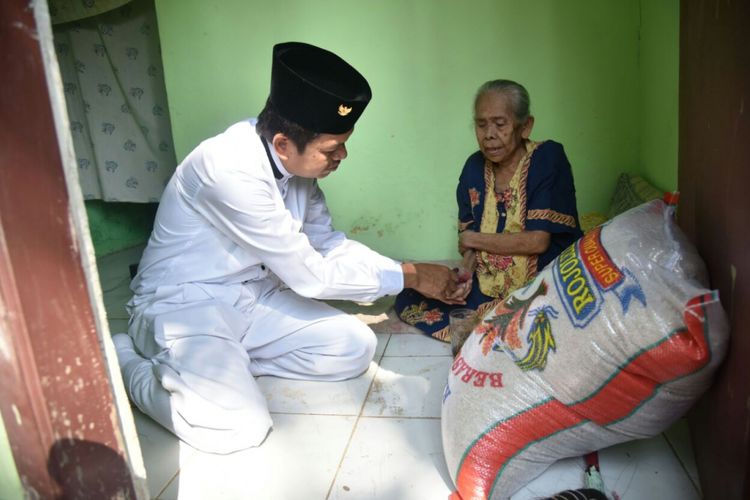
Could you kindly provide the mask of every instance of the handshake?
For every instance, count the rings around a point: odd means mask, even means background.
[[[444,265],[424,263],[406,263],[401,265],[404,272],[404,287],[414,289],[426,297],[439,300],[448,304],[463,305],[472,287],[472,275],[473,271],[464,267],[451,269]]]

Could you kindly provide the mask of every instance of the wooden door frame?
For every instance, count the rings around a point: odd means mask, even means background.
[[[6,70],[0,96],[0,310],[0,410],[22,487],[27,496],[45,498],[148,498],[145,473],[133,420],[124,390],[106,320],[93,249],[78,178],[64,97],[54,47],[46,0],[3,0],[0,4],[0,66]]]
[[[747,228],[750,205],[747,188],[750,183],[750,114],[747,109],[750,104],[750,33],[747,29],[750,7],[749,2],[706,2],[702,0],[681,0],[680,12],[679,188],[681,192],[679,220],[682,227],[694,243],[709,268],[712,288],[719,289],[722,303],[728,315],[731,331],[729,353],[716,375],[714,383],[691,412],[689,420],[693,447],[703,493],[706,499],[737,500],[750,498],[750,369],[747,359],[750,351],[750,235]]]

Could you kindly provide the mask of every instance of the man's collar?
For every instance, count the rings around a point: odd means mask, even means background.
[[[260,138],[265,150],[271,166],[274,176],[278,180],[287,179],[293,176],[284,168],[284,167],[281,161],[276,152],[268,143],[265,138],[259,135]]]

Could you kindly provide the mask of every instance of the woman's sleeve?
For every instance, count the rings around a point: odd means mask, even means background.
[[[571,167],[563,148],[559,143],[548,141],[541,145],[534,154],[528,177],[526,231],[541,230],[552,234],[567,233],[576,234],[580,233],[576,203],[575,190]]]
[[[480,204],[480,199],[483,195],[473,181],[472,170],[472,161],[475,155],[473,155],[466,162],[461,173],[456,191],[456,197],[458,212],[458,232],[469,230],[477,231],[479,226],[479,221],[475,221],[474,211],[474,207]]]

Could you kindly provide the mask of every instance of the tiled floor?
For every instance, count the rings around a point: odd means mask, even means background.
[[[336,383],[293,381],[268,377],[258,379],[274,418],[274,429],[261,447],[225,456],[205,454],[188,447],[138,411],[133,409],[152,498],[162,499],[363,500],[418,500],[447,499],[453,487],[442,453],[439,406],[451,359],[448,346],[415,333],[412,329],[393,318],[387,303],[364,307],[339,302],[339,306],[371,325],[378,338],[377,352],[368,372],[355,379]],[[700,499],[698,481],[686,424],[683,420],[663,435],[614,447],[599,452],[602,473],[607,490],[623,500],[643,500]],[[138,248],[100,259],[99,270],[112,332],[125,331],[127,323],[123,305],[128,296],[127,265],[138,260]],[[583,487],[583,460],[567,459],[557,463],[511,498],[525,500],[547,496],[564,489]]]

